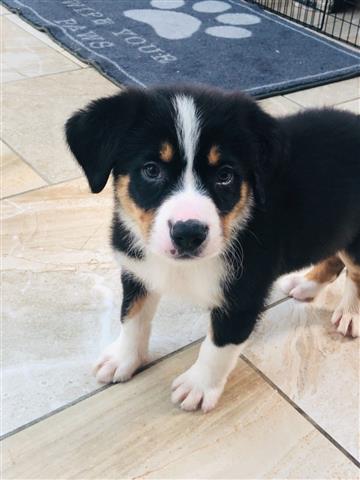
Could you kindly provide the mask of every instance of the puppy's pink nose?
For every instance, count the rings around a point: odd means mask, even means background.
[[[208,234],[209,227],[205,224],[197,220],[190,219],[186,221],[177,221],[174,225],[170,225],[170,235],[173,242],[180,254],[184,253],[188,254],[195,253],[198,248],[202,245],[206,238]]]

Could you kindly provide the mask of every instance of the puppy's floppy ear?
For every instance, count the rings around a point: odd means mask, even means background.
[[[266,186],[270,177],[274,172],[283,151],[283,139],[279,124],[277,120],[262,110],[258,105],[254,104],[254,108],[250,115],[250,122],[252,133],[255,135],[257,143],[257,156],[254,168],[255,194],[255,199],[260,206],[264,206],[266,202]]]
[[[99,99],[92,102],[86,107],[73,114],[66,123],[65,128],[66,138],[69,146],[76,159],[83,169],[87,178],[92,192],[97,194],[105,187],[120,148],[124,146],[130,129],[134,124],[139,114],[139,110],[145,99],[145,92],[140,89],[129,89],[114,96]]]

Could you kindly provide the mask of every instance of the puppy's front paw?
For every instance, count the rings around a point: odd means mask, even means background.
[[[285,294],[294,298],[301,301],[308,301],[313,299],[322,289],[324,285],[315,281],[307,279],[305,275],[294,273],[285,276],[279,280],[279,285],[281,289]]]
[[[122,348],[121,342],[117,340],[106,348],[94,365],[93,372],[98,382],[103,383],[112,383],[123,382],[129,380],[140,366],[144,363],[136,352],[130,352]]]
[[[190,411],[196,410],[200,407],[205,413],[213,409],[216,405],[222,393],[224,388],[223,384],[218,385],[212,384],[207,375],[199,369],[197,365],[195,365],[175,379],[172,385],[172,402],[180,405],[183,410]]]
[[[332,316],[331,321],[335,326],[336,324],[337,331],[344,335],[350,335],[355,338],[360,336],[360,310],[358,313],[345,308],[344,306],[340,305],[335,311]]]

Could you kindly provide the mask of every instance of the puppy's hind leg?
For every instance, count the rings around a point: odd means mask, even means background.
[[[97,361],[94,367],[94,374],[100,383],[122,382],[130,379],[138,368],[146,363],[148,352],[148,345],[151,327],[151,321],[154,315],[159,299],[159,295],[147,291],[140,281],[127,272],[123,272],[122,276],[123,292],[123,300],[121,314],[121,331],[118,339],[108,346]]]
[[[360,334],[360,240],[357,243],[357,248],[351,248],[339,254],[345,265],[347,270],[347,274],[344,293],[339,304],[332,317],[332,323],[336,325],[338,331],[344,335],[350,334],[354,337],[358,337]]]
[[[309,301],[313,299],[325,286],[334,281],[344,268],[344,263],[338,255],[335,255],[317,264],[307,273],[305,275],[297,273],[290,274],[281,279],[279,283],[280,288],[288,295],[298,300]]]

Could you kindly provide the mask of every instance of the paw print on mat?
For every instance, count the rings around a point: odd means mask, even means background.
[[[195,16],[177,10],[185,5],[185,0],[151,0],[150,5],[154,8],[128,10],[124,12],[125,16],[139,22],[145,23],[151,26],[160,37],[170,40],[179,40],[191,37],[195,33],[199,30],[202,24],[201,20]],[[257,24],[261,21],[259,17],[251,14],[235,13],[225,13],[233,7],[225,1],[215,0],[202,0],[194,3],[192,7],[194,14],[199,13],[220,14],[214,18],[220,24],[205,29],[206,34],[216,37],[235,39],[247,38],[253,35],[251,31],[240,26]]]

